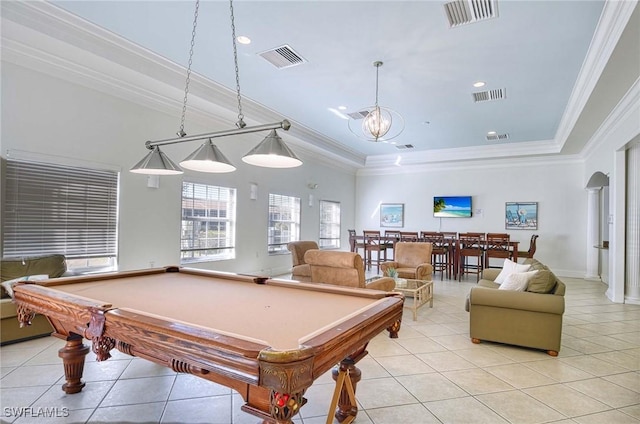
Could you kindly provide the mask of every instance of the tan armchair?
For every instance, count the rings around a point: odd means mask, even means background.
[[[385,276],[389,276],[388,272],[389,268],[393,268],[398,272],[398,277],[403,278],[431,281],[432,279],[433,267],[431,263],[432,253],[432,244],[427,242],[399,242],[395,244],[394,253],[394,261],[383,262],[379,267]]]
[[[306,251],[313,249],[317,250],[319,248],[317,243],[314,241],[297,241],[288,243],[287,248],[291,253],[292,259],[292,279],[299,281],[311,281],[311,273],[309,265],[305,263],[304,254],[305,256]]]
[[[363,259],[359,254],[353,252],[337,251],[308,250],[305,254],[305,262],[310,266],[311,272],[311,281],[317,283],[325,283],[357,288],[363,288],[390,291],[394,290],[395,286],[395,282],[392,278],[384,277],[368,283],[365,282],[365,273]]]

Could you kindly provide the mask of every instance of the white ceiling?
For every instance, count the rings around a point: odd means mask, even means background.
[[[546,144],[556,138],[603,9],[603,1],[497,1],[498,17],[450,29],[442,1],[253,1],[235,0],[234,4],[236,34],[250,36],[252,44],[238,45],[240,80],[243,97],[261,104],[297,124],[315,131],[349,151],[366,158],[399,153],[397,147],[389,143],[374,143],[360,140],[349,131],[347,123],[328,109],[346,105],[346,113],[355,112],[373,104],[375,99],[375,60],[385,62],[380,69],[380,104],[396,110],[405,118],[405,130],[395,141],[399,144],[412,144],[416,153],[492,145],[508,149],[522,142]],[[59,6],[183,66],[187,64],[195,1],[55,1]],[[201,1],[192,70],[234,90],[235,84],[229,5],[228,1]],[[257,53],[287,44],[308,61],[304,64],[278,70]],[[506,89],[505,100],[474,103],[472,93],[489,89]],[[509,134],[507,141],[486,141],[487,131]],[[471,85],[479,79],[488,85],[478,90]]]

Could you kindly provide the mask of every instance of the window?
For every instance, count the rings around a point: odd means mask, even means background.
[[[340,219],[340,202],[321,200],[320,203],[320,217],[319,248],[340,248],[340,236],[341,232]]]
[[[292,241],[298,241],[300,234],[300,198],[269,193],[268,251],[269,254],[273,254],[288,253],[287,244]]]
[[[117,250],[118,172],[111,170],[102,170],[24,160],[7,159],[3,208],[3,256],[22,256],[52,254],[65,254],[68,268],[77,272],[114,270],[116,266]]]
[[[181,255],[181,262],[185,263],[229,259],[235,259],[235,230],[236,208],[236,190],[232,188],[221,187],[187,182],[183,182],[182,199]]]

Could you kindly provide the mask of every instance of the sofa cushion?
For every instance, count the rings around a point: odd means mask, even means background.
[[[504,264],[502,270],[495,280],[496,284],[502,284],[509,275],[515,273],[520,273],[525,272],[530,270],[530,264],[519,264],[508,259],[505,259]]]
[[[542,263],[535,259],[531,258],[527,258],[523,263],[523,264],[530,265],[530,270],[548,270],[548,267]]]
[[[530,281],[539,271],[536,270],[519,273],[513,273],[507,276],[505,280],[499,287],[500,290],[504,290],[525,291]]]
[[[556,285],[556,277],[551,271],[544,269],[538,271],[529,282],[526,291],[536,293],[540,293],[547,294],[552,292]]]
[[[33,275],[20,277],[15,279],[11,280],[4,281],[0,284],[9,297],[13,298],[13,286],[21,282],[28,281],[40,281],[49,279],[49,276],[46,274],[41,274],[37,275]]]
[[[9,280],[28,275],[46,274],[51,278],[57,278],[61,276],[67,271],[66,260],[65,256],[60,254],[51,254],[53,255],[36,256],[32,257],[2,258],[0,266],[0,279],[3,281]]]

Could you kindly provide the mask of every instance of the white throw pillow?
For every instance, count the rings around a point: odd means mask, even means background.
[[[500,286],[499,289],[506,290],[525,291],[530,281],[538,271],[534,270],[535,271],[531,271],[520,273],[514,273],[510,274]]]
[[[505,259],[503,267],[500,273],[496,278],[494,283],[501,284],[504,282],[508,275],[515,273],[520,273],[529,271],[531,265],[527,264],[518,264],[508,259]]]

